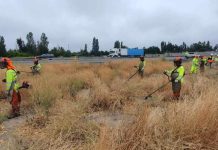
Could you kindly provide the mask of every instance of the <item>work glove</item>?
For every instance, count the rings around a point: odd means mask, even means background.
[[[6,82],[6,79],[3,79],[2,82]]]
[[[20,88],[24,88],[28,89],[30,85],[29,84],[29,83],[25,81],[21,84],[23,85],[19,88],[22,89]]]
[[[30,86],[28,82],[26,81],[27,82],[23,82],[22,87],[25,88],[29,88],[29,86]]]

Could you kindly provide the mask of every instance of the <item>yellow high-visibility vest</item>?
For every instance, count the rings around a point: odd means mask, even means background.
[[[10,69],[6,71],[6,90],[10,92],[11,90],[15,90],[17,92],[19,88],[19,84],[17,82],[17,74],[15,70]]]

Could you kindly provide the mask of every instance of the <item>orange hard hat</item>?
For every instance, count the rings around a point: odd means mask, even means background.
[[[12,62],[11,59],[7,58],[8,57],[3,57],[1,60],[1,62],[6,64],[6,68],[8,69],[12,69],[15,70],[15,67]]]

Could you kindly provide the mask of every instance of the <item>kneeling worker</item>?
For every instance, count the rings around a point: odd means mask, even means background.
[[[185,74],[185,70],[183,66],[182,65],[182,59],[179,57],[177,57],[174,61],[174,63],[175,69],[169,71],[165,71],[164,73],[171,77],[172,87],[172,88],[174,99],[178,100],[180,96],[181,87],[183,82],[183,79]]]
[[[40,64],[38,59],[35,59],[34,62],[34,66],[31,67],[33,75],[34,74],[39,74],[41,70],[41,64]]]
[[[10,114],[11,115],[7,117],[10,119],[11,118],[18,117],[20,114],[20,110],[21,96],[19,90],[19,89],[24,88],[28,88],[29,86],[30,85],[26,82],[23,82],[22,86],[20,86],[17,82],[17,70],[16,72],[14,65],[13,67],[12,61],[8,58],[2,58],[0,65],[0,68],[3,69],[7,69],[6,74],[6,79],[1,80],[4,82],[6,82],[6,91],[7,99],[10,99],[11,97],[10,103],[12,107],[12,109]]]

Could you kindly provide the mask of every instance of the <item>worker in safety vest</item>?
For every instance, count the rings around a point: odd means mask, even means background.
[[[16,69],[13,65],[11,60],[8,58],[3,58],[1,59],[0,68],[3,69],[7,69],[6,74],[6,78],[1,81],[6,82],[6,95],[8,100],[9,98],[12,109],[10,115],[8,116],[9,120],[11,118],[18,117],[20,114],[20,110],[21,96],[19,90],[19,89],[24,88],[28,88],[29,86],[30,85],[26,82],[23,82],[22,86],[20,86],[17,82],[17,73]]]
[[[31,67],[32,73],[35,74],[39,74],[41,70],[41,64],[40,64],[38,59],[35,57],[34,61],[32,62],[34,62],[34,66]]]
[[[139,75],[143,78],[144,74],[144,70],[145,64],[146,63],[144,59],[144,56],[140,56],[140,61],[138,66],[135,66],[138,70]]]
[[[180,93],[181,89],[185,74],[185,69],[182,65],[182,59],[179,57],[178,57],[174,60],[174,64],[175,68],[172,70],[168,71],[164,71],[164,74],[166,74],[171,78],[172,86],[173,95],[174,99],[178,100],[180,96]]]
[[[213,54],[211,54],[208,58],[207,62],[209,65],[211,69],[212,67],[212,63],[214,62],[213,58]]]
[[[206,58],[204,56],[200,56],[200,64],[199,62],[200,66],[200,71],[202,74],[205,70],[205,66],[207,62]]]
[[[192,73],[196,74],[198,72],[199,66],[199,56],[196,55],[193,59],[192,62],[191,70],[190,73]]]

